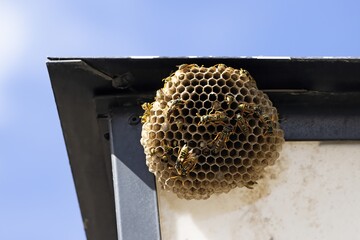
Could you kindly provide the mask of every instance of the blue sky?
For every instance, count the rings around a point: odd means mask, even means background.
[[[56,108],[45,63],[47,56],[57,56],[61,57],[80,56],[110,57],[136,55],[185,56],[189,55],[208,56],[345,56],[360,57],[360,5],[358,1],[293,1],[289,0],[257,1],[118,1],[51,1],[47,0],[17,1],[0,0],[0,183],[0,239],[8,240],[17,239],[51,239],[55,240],[78,239],[85,239],[81,218]]]

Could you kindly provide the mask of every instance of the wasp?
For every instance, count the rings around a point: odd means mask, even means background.
[[[155,148],[151,148],[150,151],[150,156],[153,156],[159,151]]]
[[[273,134],[273,132],[275,125],[274,127],[275,121],[275,115],[272,115],[272,117],[268,116],[270,115],[264,114],[263,114],[260,119],[265,125],[265,130],[264,134],[266,135],[271,134]]]
[[[170,116],[174,111],[176,109],[182,107],[186,104],[186,101],[183,100],[179,98],[172,100],[168,103],[168,108],[166,116],[168,120]]]
[[[140,106],[144,109],[142,110],[145,110],[144,114],[141,117],[140,115],[141,120],[141,123],[143,123],[147,122],[150,116],[150,112],[153,106],[153,103],[145,103]]]
[[[163,88],[159,89],[156,93],[156,100],[161,100],[163,98],[165,94]]]
[[[177,66],[179,70],[185,70],[183,71],[196,67],[200,67],[196,64],[182,64]]]
[[[233,129],[233,127],[229,125],[225,126],[224,125],[224,129],[221,132],[217,133],[216,137],[215,137],[211,143],[212,145],[213,143],[214,150],[215,152],[219,152],[220,149],[223,148],[227,141],[229,141],[230,136],[233,134],[234,134]]]
[[[161,143],[161,145],[163,149],[163,155],[161,156],[161,160],[165,162],[167,162],[169,158],[169,155],[172,154],[174,149],[171,146],[164,143]]]
[[[209,114],[202,116],[197,113],[197,116],[200,117],[200,122],[199,120],[198,126],[203,125],[209,123],[223,123],[228,120],[228,117],[225,112],[219,111],[215,111],[215,113],[211,114]]]
[[[242,103],[238,106],[242,113],[244,113],[254,115],[257,117],[259,117],[261,116],[263,111],[262,108],[253,103]]]
[[[218,70],[223,71],[228,67],[224,64],[217,64],[213,67],[216,67]]]
[[[226,95],[225,100],[228,105],[232,105],[230,104],[233,103],[234,99],[234,96],[230,95]]]
[[[162,155],[166,155],[170,154],[173,149],[172,147],[167,144],[162,142],[161,145],[161,146],[164,150],[164,154]],[[154,147],[150,148],[150,156],[153,156],[159,153],[160,152],[160,148],[158,147]]]
[[[170,154],[173,150],[173,149],[170,145],[162,143],[161,146],[162,146],[164,150],[164,154]]]
[[[244,75],[246,76],[248,80],[246,81],[245,82],[245,83],[249,82],[251,84],[256,86],[256,82],[254,78],[252,77],[248,71],[244,69],[240,69],[240,75]],[[240,77],[243,81],[244,80],[242,76]]]
[[[247,136],[249,133],[250,126],[249,125],[245,118],[239,113],[236,116],[236,126],[239,127],[242,133]]]
[[[170,81],[171,81],[171,79],[175,74],[175,72],[171,72],[171,74],[167,77],[162,79],[163,82],[166,83]]]
[[[167,182],[171,179],[176,179],[176,178],[188,176],[189,173],[194,170],[195,167],[198,162],[197,156],[196,155],[193,151],[193,149],[189,150],[188,146],[185,144],[179,150],[177,159],[174,167],[176,171],[177,175],[169,178],[165,181],[165,185],[167,185]]]
[[[178,129],[181,130],[187,127],[186,126],[184,123],[184,120],[180,118],[181,119],[176,119],[175,123],[176,123]]]
[[[167,145],[162,144],[162,146],[164,150],[163,155],[162,153],[161,158],[162,160],[166,160],[168,159],[168,155],[170,154],[173,149]],[[159,147],[154,147],[150,149],[150,156],[154,156],[159,154],[161,150],[160,151]]]
[[[218,100],[214,100],[216,101],[213,101],[212,106],[212,108],[210,112],[208,113],[211,113],[220,109],[221,108],[221,104]]]

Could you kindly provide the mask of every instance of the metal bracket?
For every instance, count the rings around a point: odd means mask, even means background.
[[[135,80],[133,75],[130,71],[119,76],[114,77],[112,83],[114,88],[121,89],[126,89],[130,88],[132,84]]]
[[[142,113],[140,108],[134,111],[134,107],[115,109],[109,122],[110,127],[111,153],[114,184],[115,205],[118,234],[118,238],[126,240],[141,239],[147,239],[151,240],[160,239],[160,229],[157,200],[156,186],[154,176],[149,172],[144,160],[145,157],[143,149],[139,141],[141,133],[141,129],[138,124],[140,123],[138,116]]]
[[[98,69],[94,67],[90,64],[83,60],[83,61],[80,62],[79,67],[80,68],[89,72],[103,79],[110,81],[112,81],[112,86],[117,89],[121,89],[123,90],[131,88],[132,83],[135,81],[133,74],[131,72],[127,72],[123,74],[119,75],[112,76],[105,72]]]

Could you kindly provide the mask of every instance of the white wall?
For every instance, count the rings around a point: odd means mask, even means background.
[[[162,240],[191,239],[201,240],[205,239],[209,240],[222,239],[269,240],[324,239],[328,240],[337,239],[360,239],[360,142],[286,142],[283,148],[282,155],[276,166],[268,170],[266,178],[260,182],[254,190],[244,189],[235,189],[226,194],[214,196],[207,200],[180,200],[172,193],[159,190],[159,202]]]

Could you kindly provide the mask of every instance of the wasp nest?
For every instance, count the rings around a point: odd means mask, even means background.
[[[145,112],[142,118],[143,125],[141,143],[145,149],[146,163],[150,171],[155,174],[157,180],[162,188],[173,191],[178,197],[188,199],[207,199],[211,194],[227,192],[236,187],[243,187],[252,188],[261,177],[265,167],[273,165],[279,156],[279,152],[284,141],[283,132],[279,126],[277,110],[272,104],[267,95],[257,89],[256,83],[247,70],[241,69],[236,69],[220,64],[208,68],[194,64],[188,65],[184,64],[180,66],[178,70],[164,80],[164,87],[157,91],[154,103],[146,103],[142,105]]]

